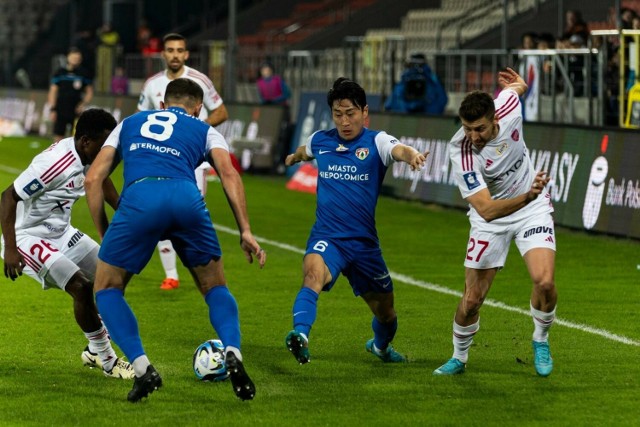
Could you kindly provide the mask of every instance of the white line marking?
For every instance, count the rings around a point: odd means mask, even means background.
[[[578,330],[602,337],[610,340],[629,345],[640,347],[640,341],[639,341],[601,329],[590,326],[556,318],[555,323],[559,325]],[[390,271],[392,278],[397,281],[432,291],[461,298],[462,293],[439,285],[423,281],[398,273]],[[485,299],[483,305],[501,309],[530,317],[530,312],[521,308],[510,306],[501,302],[490,299]],[[267,244],[299,254],[304,254],[305,250],[294,246],[269,239],[259,236],[254,236],[262,244]],[[240,235],[237,230],[218,224],[214,224],[215,229],[221,231],[235,235]]]
[[[0,165],[0,170],[6,172],[18,175],[23,171],[9,166],[4,165]]]

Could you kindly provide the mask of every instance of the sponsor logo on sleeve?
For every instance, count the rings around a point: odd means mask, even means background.
[[[479,186],[480,186],[480,182],[477,179],[476,174],[474,171],[466,173],[463,176],[464,180],[467,185],[468,189],[471,190]]]
[[[24,187],[23,186],[23,191],[30,196],[34,195],[36,193],[42,189],[44,188],[42,184],[38,179],[34,179]]]

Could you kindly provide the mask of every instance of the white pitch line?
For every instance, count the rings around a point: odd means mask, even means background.
[[[640,347],[640,341],[587,325],[581,324],[558,318],[556,318],[555,323],[562,326],[599,336],[617,342],[629,345]],[[460,298],[463,293],[439,285],[423,281],[398,273],[390,271],[390,274],[394,280],[407,284],[443,294],[454,296]],[[483,304],[489,306],[524,315],[530,317],[530,311],[505,304],[501,302],[490,299],[486,299]],[[269,239],[259,236],[254,236],[258,241],[289,251],[303,255],[305,250],[294,246]],[[235,229],[218,224],[213,224],[216,230],[235,235],[239,235],[239,232]]]
[[[0,164],[0,170],[6,172],[18,175],[23,171],[9,166],[3,165]]]

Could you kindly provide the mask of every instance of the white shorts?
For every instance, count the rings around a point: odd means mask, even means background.
[[[24,259],[25,264],[24,273],[41,283],[43,289],[57,287],[64,290],[71,277],[78,271],[82,271],[89,280],[94,281],[99,245],[90,237],[73,227],[69,227],[64,234],[56,238],[43,238],[18,231],[16,235],[17,247]],[[4,259],[4,238],[1,254]]]
[[[466,258],[464,263],[465,267],[476,269],[503,268],[506,260],[512,239],[515,241],[521,255],[534,248],[548,248],[556,251],[555,235],[553,218],[549,212],[526,217],[509,225],[502,224],[498,225],[481,221],[471,221],[471,227],[467,250]]]
[[[196,183],[199,190],[203,197],[206,196],[207,182],[206,178],[209,171],[212,167],[208,162],[204,162],[195,169],[194,174],[195,172]]]

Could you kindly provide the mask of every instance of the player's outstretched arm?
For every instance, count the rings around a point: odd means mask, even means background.
[[[211,157],[213,161],[213,165],[221,181],[226,197],[231,208],[239,230],[241,238],[240,243],[246,258],[249,263],[253,263],[253,257],[255,255],[262,269],[266,261],[266,253],[257,242],[252,233],[250,227],[246,205],[246,200],[244,188],[241,178],[237,171],[233,166],[228,151],[220,148],[213,148],[211,151]]]
[[[106,232],[108,226],[108,222],[104,207],[105,197],[103,186],[112,170],[112,166],[116,158],[116,148],[109,146],[103,146],[95,160],[92,163],[86,175],[85,182],[85,191],[90,213],[101,239]]]
[[[402,161],[410,165],[413,171],[421,169],[424,165],[426,159],[429,153],[428,150],[423,153],[421,153],[412,147],[402,144],[398,144],[392,149],[391,153],[395,161]]]
[[[0,223],[4,240],[4,275],[13,281],[21,274],[25,264],[23,258],[17,249],[15,230],[16,214],[17,204],[21,199],[15,190],[13,183],[2,193],[0,201]]]
[[[288,155],[285,160],[285,166],[291,166],[302,161],[308,161],[314,159],[314,157],[308,156],[306,152],[306,145],[302,145],[297,147],[296,151],[292,154]]]
[[[508,88],[513,90],[520,96],[524,95],[528,89],[528,85],[526,83],[519,74],[512,69],[508,67],[506,69],[498,73],[498,83],[500,87],[504,89]]]

